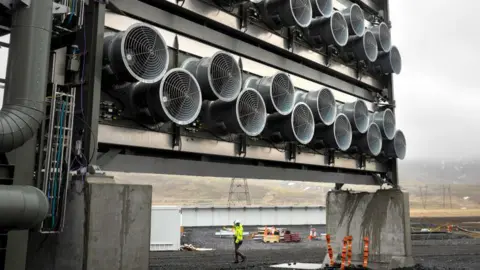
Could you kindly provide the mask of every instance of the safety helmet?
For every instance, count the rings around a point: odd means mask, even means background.
[[[232,223],[235,225],[239,225],[240,224],[240,220],[236,220]]]

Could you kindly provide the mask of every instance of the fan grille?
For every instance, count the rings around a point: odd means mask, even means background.
[[[178,68],[169,71],[165,76],[160,85],[160,102],[166,114],[170,119],[172,121],[180,125],[187,125],[194,121],[198,116],[200,112],[202,101],[202,97],[200,88],[195,78],[191,73],[184,69]]]
[[[355,127],[358,132],[363,133],[367,132],[368,128],[369,121],[368,108],[365,102],[361,100],[356,100],[354,106],[354,121]]]
[[[363,36],[365,32],[365,19],[363,11],[358,5],[355,4],[350,7],[350,20],[351,28],[356,36]]]
[[[335,140],[337,144],[337,147],[342,151],[346,151],[351,146],[352,138],[352,128],[350,122],[347,117],[347,116],[343,114],[339,114],[336,119],[334,125],[334,132]]]
[[[381,152],[382,146],[382,135],[380,129],[377,124],[373,123],[372,123],[369,128],[367,132],[367,141],[369,150],[371,155],[376,156]]]
[[[339,12],[334,12],[331,18],[331,28],[332,34],[338,46],[344,46],[347,44],[349,35],[348,32],[348,26],[346,21],[343,15]]]
[[[225,101],[231,101],[235,99],[238,95],[240,91],[242,86],[242,82],[241,71],[239,66],[235,59],[231,55],[221,52],[212,56],[211,61],[209,68],[209,80],[213,91],[216,92],[219,97]]]
[[[296,104],[291,116],[292,122],[292,129],[295,136],[298,142],[302,144],[308,144],[312,139],[314,135],[314,131],[315,127],[313,114],[310,108],[305,103],[301,102]]]
[[[151,83],[159,81],[166,71],[168,64],[168,53],[165,41],[157,30],[144,24],[136,24],[127,29],[122,40],[122,57],[125,65],[133,77],[134,76],[139,82]]]
[[[256,136],[260,134],[263,130],[265,126],[267,117],[266,108],[264,101],[260,94],[255,90],[251,88],[248,88],[241,92],[237,100],[237,114],[238,120],[242,129],[247,135],[252,136]]]
[[[313,12],[319,15],[317,16],[322,16],[327,17],[331,16],[331,15],[333,11],[333,1],[331,0],[313,0],[315,4],[316,12]]]
[[[390,52],[389,51],[390,56],[390,60],[393,72],[398,75],[401,71],[402,66],[401,57],[400,53],[397,47],[393,46]]]
[[[363,38],[364,44],[365,56],[366,54],[367,59],[363,59],[368,61],[373,62],[377,59],[378,55],[378,47],[374,34],[370,31],[366,31]]]
[[[396,129],[396,124],[395,117],[393,113],[390,109],[387,109],[381,113],[383,113],[383,131],[386,138],[391,140],[392,139],[394,138]]]
[[[271,86],[271,94],[270,92],[272,103],[275,108],[280,114],[285,115],[289,114],[292,111],[294,103],[294,94],[295,90],[293,85],[288,75],[284,73],[278,73],[274,75]]]
[[[310,23],[312,19],[312,7],[310,3],[310,0],[289,0],[290,2],[290,6],[292,13],[293,16],[299,27],[307,27]]]
[[[331,125],[335,121],[335,117],[337,113],[337,110],[335,98],[333,94],[329,89],[324,88],[319,91],[317,101],[317,110],[322,122],[327,125]]]
[[[379,42],[380,47],[383,51],[388,52],[390,51],[392,46],[390,30],[386,24],[382,22],[378,27],[379,27]]]
[[[402,131],[398,130],[395,135],[394,142],[394,147],[397,157],[402,160],[405,158],[406,152],[406,140],[404,135]]]

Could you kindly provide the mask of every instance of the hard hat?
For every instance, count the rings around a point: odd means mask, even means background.
[[[240,220],[235,220],[234,222],[234,226],[236,224],[240,224]]]

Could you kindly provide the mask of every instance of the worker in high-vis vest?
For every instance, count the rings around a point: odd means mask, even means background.
[[[239,249],[243,242],[243,227],[240,222],[239,220],[235,220],[234,223],[234,234],[235,254],[235,259],[234,263],[239,263],[239,261],[238,257],[240,256],[242,260],[240,261],[243,262],[244,262],[246,258],[239,250]]]

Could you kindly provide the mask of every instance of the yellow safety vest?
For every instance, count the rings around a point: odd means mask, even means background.
[[[243,226],[241,225],[237,226],[235,226],[235,243],[240,243],[238,242],[243,241]]]

